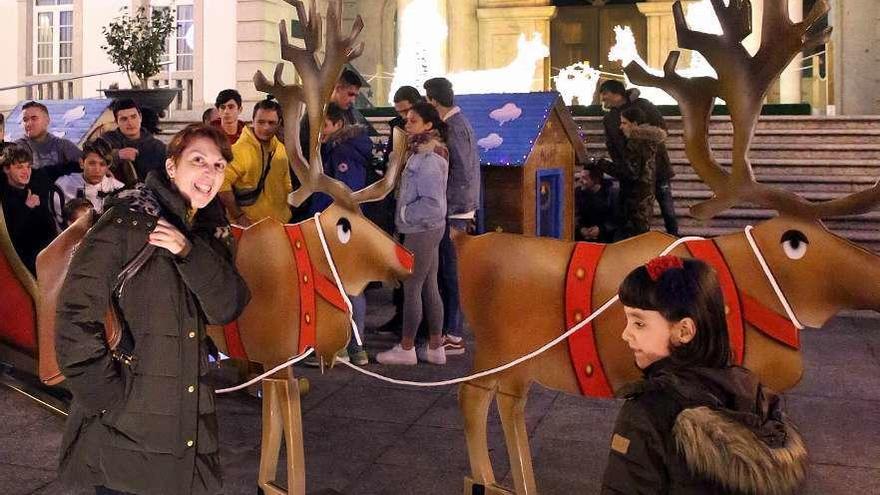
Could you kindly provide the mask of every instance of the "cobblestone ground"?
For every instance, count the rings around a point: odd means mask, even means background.
[[[311,391],[303,400],[303,419],[308,493],[360,494],[461,494],[463,476],[469,472],[455,387],[420,389],[387,385],[341,367],[322,375],[313,369],[297,368],[297,373],[310,379]],[[786,395],[788,408],[806,438],[812,462],[806,494],[880,494],[880,337],[880,319],[837,318],[820,330],[805,331],[802,336],[806,371],[803,381]],[[538,488],[543,494],[597,494],[608,449],[608,440],[620,402],[584,399],[536,387],[532,388],[527,408],[528,426]],[[57,455],[64,420],[10,389],[0,386],[0,495],[71,494],[55,482]],[[221,424],[222,457],[226,468],[227,494],[254,494],[259,457],[260,401],[242,394],[218,399]],[[415,380],[434,380],[464,375],[470,368],[470,353],[450,358],[447,367],[423,365],[407,369],[390,369],[373,363],[367,367],[373,371]],[[490,447],[497,478],[510,487],[509,471],[498,416],[493,410],[490,422]],[[371,292],[369,323],[380,323],[388,318],[387,292]],[[392,339],[367,335],[370,355],[391,345]]]

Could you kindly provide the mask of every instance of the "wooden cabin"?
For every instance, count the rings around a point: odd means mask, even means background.
[[[483,186],[480,222],[482,231],[497,231],[572,240],[574,236],[574,165],[585,160],[586,150],[578,128],[558,92],[537,92],[535,93],[468,95],[456,96],[456,103],[473,126],[480,152]]]

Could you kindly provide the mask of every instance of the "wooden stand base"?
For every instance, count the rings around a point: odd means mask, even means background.
[[[268,378],[263,380],[262,437],[258,487],[265,495],[305,495],[305,474],[300,396],[300,381],[296,379],[288,367],[288,376],[284,378]],[[283,489],[275,483],[278,465],[282,436],[285,440],[287,459],[287,490]]]
[[[471,477],[465,477],[464,482],[464,495],[515,495],[514,492],[494,484],[488,486],[476,483]]]

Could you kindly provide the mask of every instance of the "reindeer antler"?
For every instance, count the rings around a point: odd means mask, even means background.
[[[826,203],[811,203],[793,193],[756,182],[748,155],[765,95],[771,84],[800,50],[827,42],[832,28],[815,33],[810,32],[815,24],[831,10],[827,0],[819,0],[803,22],[794,23],[790,20],[787,0],[765,0],[761,47],[753,58],[741,43],[752,31],[752,8],[749,0],[730,0],[726,7],[723,0],[710,0],[722,26],[724,34],[716,35],[694,31],[687,26],[681,2],[677,1],[673,7],[679,46],[702,53],[718,73],[718,79],[708,78],[685,79],[675,73],[679,52],[672,52],[667,60],[664,77],[653,76],[633,62],[625,70],[630,79],[637,84],[655,86],[667,91],[679,102],[684,122],[684,135],[688,159],[703,181],[711,188],[715,195],[712,199],[694,206],[691,211],[698,218],[710,218],[740,201],[746,201],[787,213],[802,215],[824,216],[851,213],[880,202],[880,187],[875,186],[876,192],[864,192],[853,198],[845,198]],[[730,174],[723,169],[713,157],[708,141],[708,132],[712,106],[716,95],[727,102],[734,129],[733,162]]]
[[[355,209],[358,203],[380,199],[386,195],[393,187],[396,176],[387,173],[379,183],[355,194],[343,183],[324,174],[320,151],[320,134],[326,114],[326,105],[346,64],[362,54],[364,43],[354,44],[364,26],[361,16],[357,16],[348,35],[342,35],[342,0],[332,0],[328,6],[326,16],[326,40],[322,38],[323,22],[318,12],[315,0],[311,0],[308,14],[301,0],[284,0],[296,9],[299,19],[303,26],[305,47],[301,48],[290,43],[285,19],[279,22],[282,59],[291,62],[295,67],[302,81],[302,85],[287,85],[282,81],[283,63],[276,65],[273,84],[269,82],[260,70],[253,76],[257,90],[274,94],[283,107],[286,147],[292,169],[302,186],[292,195],[293,205],[300,205],[314,192],[325,192],[344,207]],[[309,161],[305,160],[299,139],[304,102],[309,121]],[[319,63],[317,53],[323,44],[325,40],[323,63]],[[388,170],[396,173],[400,167],[394,166]]]

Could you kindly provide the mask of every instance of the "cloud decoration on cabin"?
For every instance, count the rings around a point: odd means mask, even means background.
[[[514,103],[507,103],[501,107],[490,112],[489,116],[503,126],[505,123],[513,121],[519,118],[524,111]]]
[[[81,119],[86,115],[85,106],[83,105],[79,105],[65,112],[62,119],[65,127],[71,123]]]
[[[477,141],[477,143],[484,151],[488,151],[499,147],[503,144],[504,140],[501,136],[496,133],[490,133],[489,135]]]

